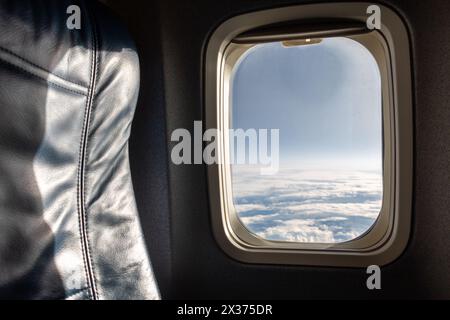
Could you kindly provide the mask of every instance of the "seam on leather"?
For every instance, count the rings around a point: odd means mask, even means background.
[[[89,294],[92,300],[98,300],[98,295],[95,274],[94,274],[89,238],[87,212],[85,204],[85,168],[87,160],[87,148],[89,135],[89,131],[91,119],[91,112],[93,104],[97,74],[98,59],[97,46],[98,46],[95,22],[91,15],[88,15],[90,19],[92,35],[91,46],[92,53],[91,58],[90,78],[87,97],[86,100],[85,111],[83,123],[83,127],[80,144],[80,151],[77,187],[78,212],[79,220],[79,228],[82,252],[86,279],[89,290]],[[88,12],[86,3],[83,0],[83,7]]]
[[[28,74],[37,78],[45,82],[46,82],[49,87],[53,87],[61,89],[79,95],[85,96],[88,94],[81,92],[77,91],[66,88],[51,82],[46,79],[43,79],[30,72],[29,71],[19,67],[19,66],[13,64],[1,59],[0,57],[0,63],[3,63],[17,69],[22,72]]]
[[[85,157],[85,163],[87,163],[89,156],[89,137],[92,118],[92,115],[95,109],[94,106],[95,95],[97,78],[99,70],[99,58],[98,47],[99,45],[98,40],[97,27],[95,18],[95,14],[93,11],[90,16],[91,16],[91,20],[93,37],[94,51],[95,55],[94,68],[94,73],[92,81],[91,103],[90,110],[90,116],[88,120],[88,125],[86,133],[86,143],[85,150],[86,148]],[[95,274],[94,265],[91,259],[91,275],[93,278],[93,287],[95,294],[95,299],[99,299],[99,295],[97,287],[97,280]],[[85,208],[86,223],[86,227],[87,247],[89,255],[90,260],[92,255],[89,237],[89,226],[87,216],[88,211]],[[84,199],[86,194],[86,190],[84,187]]]
[[[52,72],[42,67],[37,64],[30,61],[24,58],[8,49],[1,46],[0,45],[0,49],[21,60],[34,67],[42,70],[48,73],[50,73],[58,77],[74,84],[76,84],[86,89],[86,85],[80,82],[65,79],[64,77],[54,72]]]
[[[87,95],[88,89],[81,85],[65,79],[36,65],[4,48],[0,46],[0,60],[27,73],[39,78],[45,81],[49,84],[68,91],[78,94],[83,95]]]

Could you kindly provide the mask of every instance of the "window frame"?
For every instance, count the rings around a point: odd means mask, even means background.
[[[384,265],[398,257],[406,246],[409,236],[410,223],[412,176],[412,137],[411,86],[409,62],[409,43],[406,29],[400,19],[392,10],[380,5],[382,16],[382,30],[371,31],[352,26],[345,28],[346,20],[365,25],[367,3],[341,3],[337,4],[321,4],[301,5],[261,11],[238,16],[226,21],[211,36],[206,52],[205,105],[206,129],[217,128],[219,133],[217,144],[218,163],[208,167],[208,179],[213,233],[220,247],[233,258],[243,262],[256,263],[343,266],[366,266],[371,264]],[[233,204],[230,167],[226,160],[229,150],[228,130],[230,119],[230,89],[233,69],[241,56],[253,46],[259,43],[282,39],[300,39],[312,36],[329,37],[344,36],[362,44],[371,52],[378,64],[382,83],[383,152],[383,200],[379,217],[369,231],[356,239],[340,243],[304,243],[267,240],[254,235],[241,223]],[[340,20],[345,27],[316,24],[312,30],[302,26],[299,31],[274,29],[257,33],[260,28],[277,23],[311,21],[324,18]]]

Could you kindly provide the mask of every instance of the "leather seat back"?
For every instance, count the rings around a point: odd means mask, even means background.
[[[128,139],[139,88],[139,62],[134,45],[126,31],[101,5],[93,1],[29,0],[20,1],[0,0],[0,266],[0,298],[25,299],[158,299],[159,295],[141,232],[133,193],[128,156]],[[68,6],[77,4],[81,10],[81,29],[69,30],[66,25]]]

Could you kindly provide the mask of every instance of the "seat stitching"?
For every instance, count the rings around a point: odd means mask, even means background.
[[[77,182],[77,193],[79,224],[79,230],[84,266],[85,274],[90,296],[92,300],[98,300],[98,293],[96,288],[95,277],[92,264],[87,224],[87,219],[85,203],[85,167],[87,158],[86,156],[92,105],[94,92],[95,92],[95,84],[97,73],[97,36],[93,19],[90,19],[92,25],[91,30],[92,32],[91,47],[92,54],[91,55],[90,82],[87,95],[85,109],[80,145],[79,168]],[[87,4],[83,1],[83,6],[87,12]]]
[[[90,16],[92,23],[93,42],[95,57],[94,62],[94,74],[92,80],[90,108],[90,115],[88,121],[86,132],[85,157],[85,163],[87,163],[89,156],[89,137],[91,124],[93,116],[93,113],[95,109],[94,105],[96,86],[97,78],[99,69],[98,38],[96,21],[94,12],[90,12]],[[86,207],[84,212],[85,218],[86,233],[87,245],[88,259],[92,260],[92,252],[89,235],[89,225],[87,216],[88,212]],[[95,294],[94,299],[99,299],[99,294],[97,288],[97,283],[93,261],[90,262],[91,273],[93,280],[93,289]],[[86,199],[86,188],[83,188],[83,198]]]
[[[83,92],[68,88],[57,84],[48,79],[45,79],[35,74],[30,71],[25,69],[10,62],[0,58],[0,61],[12,67],[16,68],[25,73],[38,78],[46,82],[49,86],[54,87],[68,91],[78,95],[87,96],[87,94]]]
[[[75,81],[66,79],[58,74],[50,71],[24,58],[8,49],[4,48],[5,47],[0,46],[0,50],[10,55],[15,57],[28,64],[43,71],[53,75],[63,80],[80,86],[86,88],[86,85],[80,82]]]

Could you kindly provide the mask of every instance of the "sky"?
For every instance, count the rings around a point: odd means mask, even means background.
[[[280,162],[285,163],[296,163],[300,160],[314,163],[329,160],[325,165],[333,166],[340,162],[345,164],[354,159],[358,165],[364,164],[375,169],[381,167],[381,87],[380,74],[375,60],[367,49],[355,41],[341,37],[325,39],[319,44],[284,48],[281,43],[262,44],[251,49],[237,64],[232,82],[232,122],[234,128],[280,128]]]
[[[351,39],[340,37],[325,39],[319,44],[285,47],[280,43],[272,43],[255,46],[242,57],[235,67],[232,79],[232,128],[279,129],[280,141],[280,168],[278,173],[272,176],[261,176],[259,171],[248,167],[232,166],[232,182],[235,207],[242,221],[250,231],[266,239],[288,241],[336,243],[351,240],[363,234],[373,225],[381,208],[382,188],[382,151],[381,90],[380,75],[376,61],[365,47]]]

